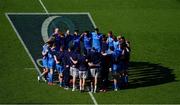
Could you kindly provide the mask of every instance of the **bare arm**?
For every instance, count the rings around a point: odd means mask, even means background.
[[[72,57],[70,57],[71,61],[75,64],[79,63],[78,62],[77,60],[73,60]]]
[[[60,62],[58,61],[56,56],[54,55],[55,62],[58,63]]]

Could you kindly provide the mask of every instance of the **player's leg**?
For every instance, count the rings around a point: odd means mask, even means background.
[[[82,88],[82,71],[79,71],[79,86],[81,88],[79,88],[81,92]]]
[[[83,74],[82,79],[83,77],[82,86],[82,90],[84,91],[85,90],[85,86],[86,80],[88,73],[87,75],[87,71],[83,71]]]
[[[95,71],[94,84],[94,93],[98,92],[97,91],[97,86],[99,73],[99,68],[96,68]]]
[[[73,87],[72,91],[75,91],[76,87],[76,79],[78,75],[77,76],[78,70],[77,68],[72,68],[71,66],[73,78]]]
[[[113,64],[113,68],[112,72],[113,78],[114,90],[115,91],[117,91],[118,88],[117,83],[118,76],[117,69],[117,67],[118,69],[117,64]]]
[[[108,78],[109,72],[108,67],[107,67],[104,74],[104,92],[106,92],[108,87]]]
[[[114,83],[114,91],[117,91],[117,81],[116,77],[113,79]]]
[[[128,83],[128,67],[129,63],[127,62],[125,62],[124,67],[124,79],[125,87],[127,87]]]
[[[94,89],[94,85],[95,75],[95,69],[93,68],[90,69],[91,79],[91,91],[92,93]]]
[[[56,68],[59,74],[58,78],[59,80],[59,86],[62,87],[63,85],[62,80],[63,74],[62,76],[63,68],[61,65],[57,64],[56,63]]]
[[[76,79],[75,75],[76,77],[75,73],[75,69],[73,68],[71,68],[72,70],[73,81],[72,81],[73,83],[73,87],[72,91],[75,91],[75,85]]]
[[[38,81],[40,81],[40,80],[44,75],[45,77],[44,81],[46,82],[46,76],[45,76],[48,72],[48,60],[47,59],[43,59],[42,61],[43,65],[43,70],[42,75],[41,73],[38,77]]]
[[[48,83],[49,85],[53,85],[53,73],[54,69],[53,71],[54,66],[54,62],[55,64],[54,60],[51,60],[48,62],[48,66],[50,70],[49,75],[49,79]]]
[[[67,90],[69,89],[69,79],[70,73],[69,69],[71,68],[67,67],[65,68],[64,69],[63,74],[64,86],[65,84],[64,89]]]

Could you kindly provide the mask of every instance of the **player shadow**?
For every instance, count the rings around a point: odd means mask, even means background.
[[[155,64],[147,62],[130,62],[130,66],[128,71],[129,75],[129,83],[128,88],[136,88],[141,87],[152,86],[166,83],[175,81],[175,74],[173,74],[173,69],[171,69],[167,67],[162,66],[159,64]]]

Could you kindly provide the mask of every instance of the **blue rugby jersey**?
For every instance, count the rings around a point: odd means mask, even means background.
[[[56,54],[56,50],[54,49],[49,48],[48,53],[48,61],[53,61],[54,59],[54,55]]]
[[[101,49],[101,42],[102,34],[98,33],[100,34],[98,34],[95,32],[90,33],[92,34],[92,47],[94,47],[96,49]]]
[[[83,42],[84,46],[86,49],[90,49],[91,47],[91,37],[85,36],[83,38]]]
[[[48,44],[44,44],[43,47],[42,52],[47,54],[43,55],[43,59],[47,58],[48,56],[48,47],[49,49]]]
[[[113,41],[114,41],[112,37],[108,37],[107,39],[108,45],[109,47],[113,46]]]
[[[120,46],[119,41],[113,41],[114,50],[121,50],[119,46]]]
[[[73,44],[75,49],[80,47],[80,36],[78,35],[74,35],[73,40]]]

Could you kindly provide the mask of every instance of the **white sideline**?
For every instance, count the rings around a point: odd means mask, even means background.
[[[90,96],[93,101],[94,105],[98,105],[98,104],[95,98],[91,92],[88,92]],[[41,0],[39,0],[40,3],[44,10],[48,15],[49,12],[48,11]],[[93,24],[94,27],[96,27],[96,26],[90,14],[88,12],[88,15],[90,19]]]

